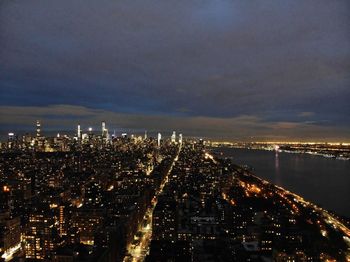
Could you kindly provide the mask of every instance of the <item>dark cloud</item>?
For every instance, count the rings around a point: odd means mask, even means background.
[[[260,140],[271,139],[278,140],[299,139],[306,140],[315,139],[319,141],[339,141],[339,137],[349,140],[350,136],[347,128],[341,127],[335,128],[331,126],[321,125],[312,121],[297,122],[279,121],[267,121],[260,117],[249,115],[243,115],[236,117],[224,118],[220,117],[186,116],[175,116],[171,117],[159,114],[146,115],[140,114],[117,113],[107,110],[87,108],[82,106],[62,105],[54,105],[56,106],[40,107],[0,106],[1,125],[12,129],[7,129],[13,131],[30,130],[34,131],[36,120],[41,119],[43,130],[47,132],[65,129],[71,131],[75,129],[77,124],[81,124],[84,130],[91,126],[96,130],[100,130],[100,123],[107,120],[107,126],[110,131],[115,130],[122,131],[129,130],[133,132],[143,133],[145,129],[151,133],[162,132],[164,136],[170,135],[173,130],[185,133],[186,136],[198,136],[212,138],[222,140],[229,139],[252,140]]]
[[[62,104],[86,108],[94,108],[115,114],[151,116],[168,116],[167,125],[174,126],[177,118],[186,119],[239,119],[243,116],[253,116],[268,124],[276,123],[276,129],[250,128],[260,136],[278,135],[278,128],[294,127],[299,136],[303,136],[305,121],[316,124],[326,137],[341,135],[344,129],[350,131],[350,73],[350,57],[349,2],[345,0],[333,1],[243,1],[221,0],[162,1],[66,0],[55,1],[35,0],[5,0],[0,3],[0,103],[4,106],[48,107]],[[321,126],[334,127],[333,132],[324,130]],[[313,112],[302,119],[303,112]]]

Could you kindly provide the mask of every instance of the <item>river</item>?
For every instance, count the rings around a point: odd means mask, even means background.
[[[215,148],[213,152],[222,152],[224,157],[232,158],[233,162],[240,165],[247,165],[253,168],[253,173],[261,178],[285,188],[324,208],[335,212],[340,215],[350,217],[350,161],[338,160],[305,154],[295,154],[261,150],[238,149],[228,148]]]

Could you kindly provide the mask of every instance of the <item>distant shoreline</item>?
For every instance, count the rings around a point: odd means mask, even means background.
[[[346,224],[350,219],[350,217],[346,215],[339,214],[335,211],[324,207],[320,204],[312,201],[306,200],[299,194],[287,189],[286,188],[269,181],[256,175],[254,171],[254,167],[252,167],[245,165],[240,165],[234,162],[234,158],[232,157],[218,156],[215,154],[213,159],[223,159],[228,158],[234,165],[238,167],[247,174],[261,182],[261,184],[268,185],[278,190],[284,191],[286,193],[295,197],[297,199],[294,199],[296,202],[305,204],[314,209],[318,212],[323,212],[323,215],[331,217],[336,220],[340,220],[338,225],[343,229],[340,230],[344,231],[344,227],[347,231],[349,229]],[[255,150],[268,151],[262,149],[249,149],[251,150]],[[243,148],[233,148],[236,149],[245,149]],[[211,150],[215,148],[211,148],[210,151],[216,153]]]
[[[347,148],[343,149],[339,149],[335,151],[333,148],[322,148],[322,151],[317,151],[313,149],[313,150],[307,147],[292,149],[294,150],[288,149],[284,149],[283,147],[287,145],[278,146],[278,148],[275,148],[270,146],[266,146],[256,147],[248,145],[247,146],[237,145],[218,144],[216,145],[212,145],[209,147],[216,148],[223,148],[242,149],[251,150],[272,151],[293,154],[304,154],[316,156],[321,156],[325,158],[336,159],[334,160],[350,161],[350,147],[346,146]],[[322,145],[327,145],[325,144],[319,144]]]

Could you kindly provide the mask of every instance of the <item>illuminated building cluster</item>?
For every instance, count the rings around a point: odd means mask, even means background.
[[[0,257],[6,261],[16,258],[20,258],[35,261],[122,261],[127,255],[128,249],[143,223],[145,214],[154,203],[156,194],[164,184],[164,180],[177,154],[179,142],[161,139],[160,134],[157,140],[151,137],[127,136],[110,136],[104,122],[100,135],[92,132],[85,134],[78,125],[78,136],[64,136],[44,137],[39,120],[34,138],[29,135],[22,140],[13,137],[2,145],[0,168],[0,206]]]
[[[343,220],[323,209],[284,189],[260,179],[244,168],[233,164],[231,160],[217,157],[208,150],[205,141],[196,139],[185,139],[174,132],[165,140],[159,132],[154,139],[146,133],[142,136],[110,135],[104,121],[101,125],[101,133],[94,133],[91,129],[85,134],[79,125],[75,136],[44,137],[39,121],[35,137],[26,136],[23,140],[16,139],[14,133],[2,146],[0,157],[0,255],[3,260],[19,259],[33,261],[218,261],[344,261],[349,258],[350,231]]]
[[[299,154],[306,154],[322,156],[328,158],[333,158],[339,160],[350,160],[350,143],[335,143],[313,142],[286,142],[280,141],[278,142],[239,142],[235,143],[229,142],[210,142],[209,144],[213,147],[223,147],[236,148],[253,149],[275,151],[290,153]]]
[[[153,215],[153,235],[149,255],[145,261],[165,261],[175,256],[167,250],[181,246],[190,247],[180,261],[323,261],[327,259],[331,261],[346,261],[349,257],[349,230],[343,223],[323,209],[282,188],[273,185],[255,176],[243,168],[232,164],[231,160],[223,159],[217,159],[205,150],[202,142],[185,144],[163,190]]]

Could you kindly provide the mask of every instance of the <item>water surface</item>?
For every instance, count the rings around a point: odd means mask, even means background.
[[[233,162],[240,165],[248,165],[254,169],[253,172],[258,176],[268,181],[281,186],[329,210],[333,210],[339,214],[350,217],[350,161],[345,161],[304,154],[277,153],[272,151],[224,148],[214,149],[214,151],[222,152],[225,157],[232,157]]]

